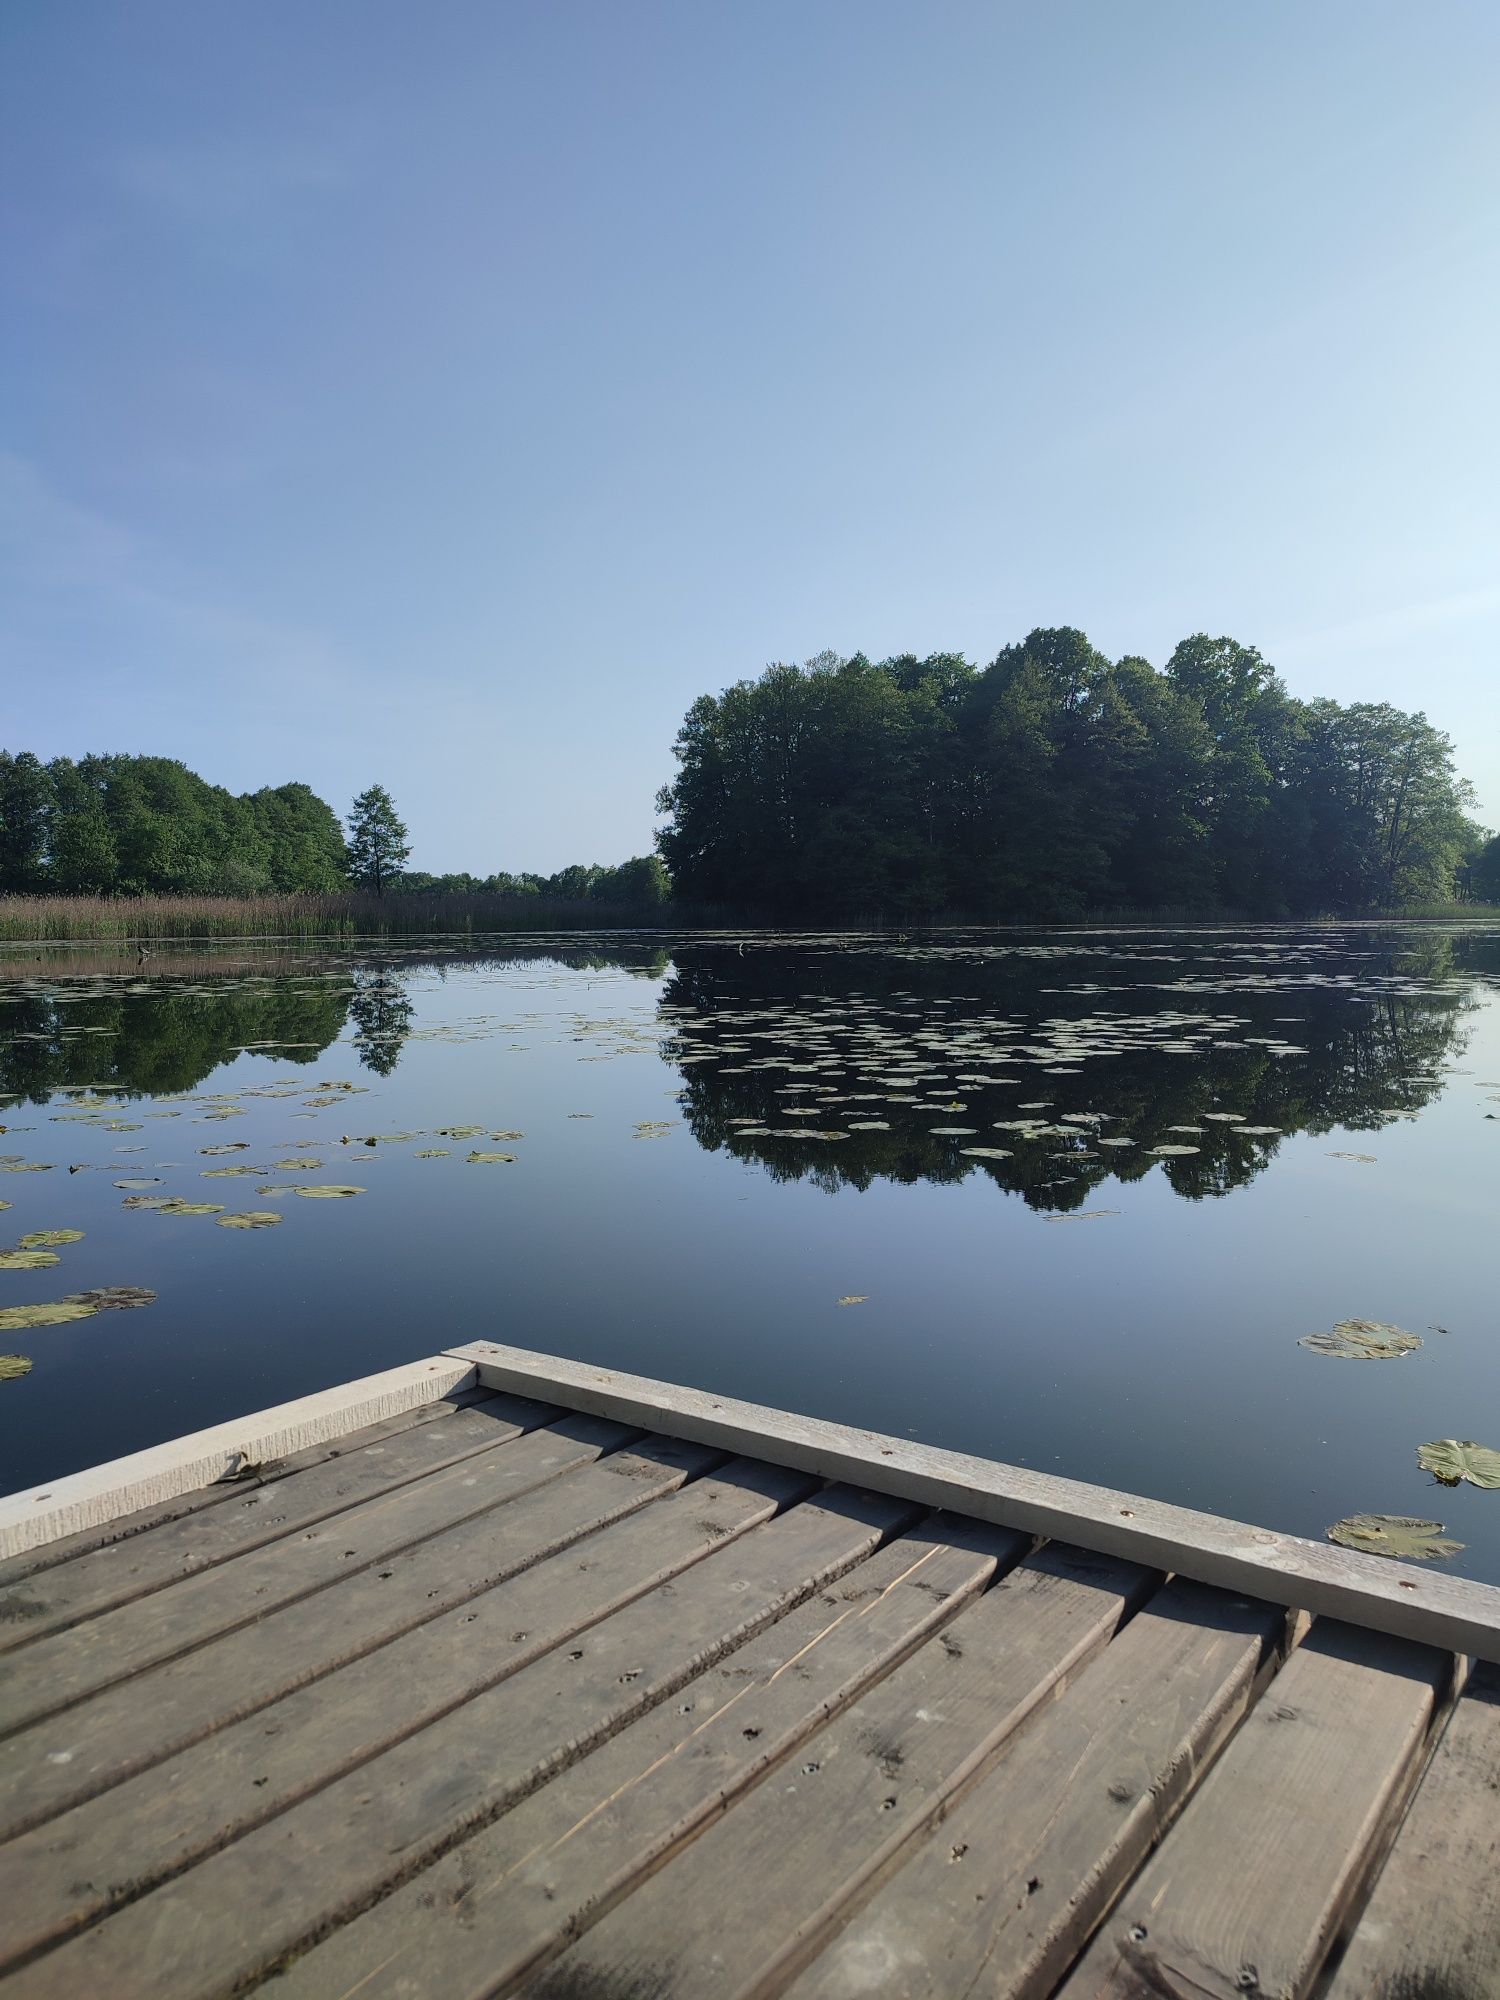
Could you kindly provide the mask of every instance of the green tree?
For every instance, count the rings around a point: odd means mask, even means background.
[[[397,815],[393,801],[384,786],[373,784],[354,799],[349,820],[349,872],[354,881],[380,895],[398,877],[410,852],[406,827]]]
[[[54,802],[52,781],[48,772],[34,754],[26,750],[16,755],[0,750],[0,892],[15,894],[33,893],[44,886],[49,816]]]

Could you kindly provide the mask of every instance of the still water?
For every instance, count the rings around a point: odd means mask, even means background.
[[[1312,1536],[1354,1512],[1425,1515],[1466,1546],[1450,1567],[1500,1582],[1500,1492],[1439,1486],[1415,1458],[1423,1441],[1457,1436],[1500,1447],[1500,934],[1493,927],[1336,930],[965,932],[913,939],[756,933],[418,941],[374,951],[239,946],[136,958],[85,948],[8,948],[0,958],[0,1247],[57,1257],[0,1268],[0,1349],[32,1363],[0,1384],[0,1490],[6,1491],[477,1336],[567,1354],[1137,1491]],[[1343,1360],[1298,1344],[1349,1319],[1403,1328],[1422,1343],[1397,1359]],[[19,1328],[6,1309],[81,1300],[85,1316]],[[105,1287],[154,1292],[150,1303],[91,1311]],[[82,1239],[27,1247],[22,1238],[54,1230]]]

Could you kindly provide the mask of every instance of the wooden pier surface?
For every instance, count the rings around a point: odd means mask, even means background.
[[[577,1407],[489,1389],[473,1365],[449,1393],[220,1484],[177,1492],[0,1564],[0,1995],[5,2000],[196,2000],[254,1992],[289,2000],[408,2000],[518,1993],[553,2000],[1060,1994],[1064,2000],[1495,2000],[1500,1993],[1500,1679],[1441,1645],[1305,1612],[1076,1541],[1068,1542]]]

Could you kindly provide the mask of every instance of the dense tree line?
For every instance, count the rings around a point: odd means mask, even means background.
[[[980,670],[955,653],[872,660],[824,654],[800,667],[781,664],[691,706],[675,744],[679,772],[657,801],[668,822],[658,840],[678,895],[782,916],[913,917],[948,912],[982,917],[1053,916],[1114,907],[1223,907],[1274,915],[1387,908],[1445,899],[1500,872],[1500,854],[1471,819],[1472,793],[1453,773],[1451,742],[1422,716],[1379,705],[1296,700],[1255,649],[1200,634],[1181,642],[1162,671],[1137,656],[1110,662],[1077,629],[1038,629]]]
[[[577,864],[553,874],[436,875],[409,870],[406,830],[385,787],[373,785],[359,795],[350,812],[348,841],[335,811],[305,784],[293,783],[238,796],[210,784],[176,760],[150,756],[104,755],[41,762],[33,753],[0,751],[0,895],[78,895],[334,893],[355,885],[382,895],[386,890],[586,901],[642,909],[665,903],[671,888],[658,856],[636,857],[615,867]]]
[[[614,867],[597,864],[573,864],[551,875],[501,872],[482,877],[463,872],[436,875],[410,870],[401,876],[401,888],[417,892],[459,895],[486,895],[588,902],[642,909],[663,905],[673,893],[669,876],[658,856],[634,857]]]
[[[208,783],[175,760],[149,756],[103,755],[41,763],[33,754],[0,751],[0,892],[84,894],[326,892],[346,886],[345,842],[337,815],[307,785],[292,783],[237,796]]]

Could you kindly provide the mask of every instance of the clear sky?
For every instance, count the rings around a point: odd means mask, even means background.
[[[1500,823],[1500,14],[1494,0],[1024,0],[602,0],[10,0],[0,13],[0,533],[0,743],[49,755],[110,748],[171,754],[236,790],[300,777],[340,807],[371,778],[389,785],[413,830],[416,866],[543,869],[646,850],[680,715],[695,694],[813,652],[961,649],[980,662],[1037,624],[1079,624],[1104,651],[1164,658],[1195,629],[1258,644],[1297,692],[1420,706],[1453,735],[1491,824]]]

